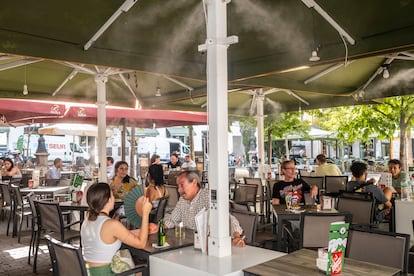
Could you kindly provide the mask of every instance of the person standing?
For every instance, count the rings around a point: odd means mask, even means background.
[[[53,163],[55,164],[47,171],[46,175],[46,179],[61,179],[61,170],[63,166],[63,162],[62,159],[58,158],[56,158]]]
[[[318,176],[341,176],[342,174],[341,170],[340,170],[336,164],[328,163],[327,162],[326,156],[324,154],[320,154],[316,156],[316,162],[318,165],[315,170],[315,175]]]

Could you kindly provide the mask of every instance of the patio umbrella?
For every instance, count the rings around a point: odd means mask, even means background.
[[[129,191],[124,200],[124,205],[125,213],[126,217],[131,224],[138,228],[140,228],[142,219],[140,215],[136,212],[136,210],[135,206],[137,201],[140,197],[144,195],[144,193],[142,185],[139,185]]]
[[[83,124],[54,124],[56,125],[52,125],[38,129],[38,133],[40,134],[49,135],[61,135],[82,136],[89,136],[94,137],[98,136],[98,130],[96,126],[95,125]],[[108,129],[106,131],[106,137],[110,137],[112,135],[112,131]]]

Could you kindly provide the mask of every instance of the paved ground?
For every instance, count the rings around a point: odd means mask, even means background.
[[[40,276],[45,275],[53,275],[50,271],[50,260],[46,244],[41,245],[41,250],[39,250],[40,254],[38,256],[37,274],[33,273],[33,256],[32,259],[31,264],[28,264],[28,253],[31,231],[26,228],[26,224],[24,220],[21,239],[21,243],[16,242],[18,237],[12,238],[10,233],[6,237],[7,219],[3,220],[2,221],[0,216],[0,275],[10,275],[14,276],[21,275],[36,275]],[[29,229],[30,227],[30,220],[29,222]]]

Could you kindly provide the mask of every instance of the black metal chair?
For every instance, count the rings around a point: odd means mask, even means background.
[[[239,223],[243,230],[243,234],[245,237],[245,243],[249,245],[253,245],[255,244],[255,240],[257,227],[257,214],[252,212],[246,211],[232,210],[231,213],[239,222]]]
[[[20,243],[21,231],[22,226],[24,217],[28,218],[28,217],[32,215],[32,211],[27,201],[26,204],[20,192],[20,188],[17,186],[12,186],[14,197],[14,206],[13,233],[17,225],[17,219],[19,219],[18,224],[17,234],[18,236],[18,243]],[[30,197],[34,197],[34,193],[31,193],[24,197],[27,199],[30,195]]]
[[[346,256],[354,259],[374,263],[391,267],[399,268],[403,274],[408,272],[408,252],[410,241],[410,234],[404,234],[380,231],[376,229],[370,229],[352,226],[349,232],[346,252]]]
[[[35,201],[36,208],[39,219],[39,231],[37,236],[36,247],[33,269],[33,272],[36,273],[37,265],[37,259],[39,247],[41,236],[47,234],[61,241],[66,242],[80,237],[80,232],[69,228],[72,226],[80,223],[80,221],[76,221],[69,224],[65,224],[63,218],[62,212],[58,202],[42,201]]]
[[[168,199],[168,197],[161,197],[159,200],[158,206],[156,207],[153,213],[154,214],[150,214],[150,222],[152,222],[158,224],[158,223],[162,217],[163,219],[165,212],[166,208]]]
[[[324,180],[325,190],[325,194],[334,196],[338,196],[339,195],[341,191],[346,191],[346,185],[348,181],[348,176],[344,175],[346,176],[325,176],[325,182]]]
[[[329,236],[330,224],[333,222],[343,221],[351,223],[352,218],[352,214],[343,212],[335,213],[323,213],[319,212],[317,213],[302,213],[300,219],[299,228],[294,231],[290,221],[284,221],[283,228],[282,226],[283,245],[288,253],[304,248],[308,248],[313,249],[321,247],[327,247],[329,242]]]
[[[178,175],[181,172],[179,171],[169,171],[168,175],[167,184],[169,185],[173,185],[177,186],[176,179]]]
[[[337,204],[337,210],[340,212],[349,212],[352,216],[352,224],[367,226],[372,226],[374,222],[375,203],[373,199],[339,197]]]
[[[256,209],[257,191],[257,185],[245,184],[237,184],[235,189],[234,196],[234,202],[239,204],[246,205],[250,207],[253,207],[255,213],[256,213]]]
[[[325,188],[324,182],[325,178],[322,176],[302,176],[301,174],[300,178],[304,180],[307,184],[311,186],[315,185],[317,186],[319,191],[324,190]]]
[[[180,196],[178,190],[178,186],[176,185],[164,185],[168,193],[168,199],[166,208],[166,212],[168,213],[172,211],[175,207],[178,201]]]
[[[31,256],[34,255],[35,251],[35,247],[37,239],[37,235],[39,235],[39,219],[37,211],[35,205],[34,200],[35,202],[35,195],[31,193],[29,194],[28,195],[28,202],[32,213],[31,226],[32,231],[31,234],[31,238],[29,247],[28,258],[28,264],[30,264]]]
[[[3,206],[2,204],[2,208],[3,218],[6,211],[8,214],[8,222],[7,227],[6,234],[8,237],[10,223],[12,219],[13,215],[13,203],[12,196],[10,190],[10,186],[7,184],[1,184],[0,187],[1,187]]]
[[[82,254],[82,249],[60,241],[55,239],[48,235],[45,235],[46,242],[48,246],[54,276],[69,276],[73,275],[86,276],[88,275],[84,260]],[[149,275],[148,266],[145,264],[141,264],[125,272],[114,274],[118,276],[135,275],[135,273],[141,272],[145,276]]]
[[[264,214],[265,194],[265,188],[262,182],[262,179],[260,178],[256,178],[244,177],[244,184],[252,185],[256,185],[257,187],[257,194],[255,202],[257,203],[259,203],[259,213],[257,214],[263,218],[264,218]]]
[[[300,248],[312,248],[327,247],[329,242],[329,238],[330,224],[334,222],[342,221],[350,223],[352,219],[352,215],[348,213],[322,213],[306,213],[302,214],[300,224]]]

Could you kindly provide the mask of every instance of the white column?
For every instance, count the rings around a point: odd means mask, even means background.
[[[257,121],[258,143],[258,157],[260,158],[259,163],[259,177],[264,180],[264,165],[265,161],[264,144],[264,116],[263,112],[264,108],[264,99],[263,90],[259,88],[256,96],[257,116]]]
[[[100,182],[107,182],[106,167],[106,110],[105,108],[107,103],[106,100],[106,88],[107,76],[103,74],[99,74],[95,76],[95,81],[97,85],[97,111],[98,135],[97,139],[98,143],[99,168],[98,178]]]
[[[227,161],[228,157],[228,139],[227,131],[228,127],[227,70],[227,51],[228,45],[237,41],[236,37],[227,38],[227,17],[226,4],[231,1],[216,0],[206,1],[208,18],[207,23],[207,37],[206,44],[199,46],[199,50],[207,49],[207,87],[208,109],[209,139],[209,157],[208,174],[210,194],[210,215],[209,219],[210,233],[208,240],[208,254],[212,256],[223,257],[231,255],[231,238],[229,235],[229,192],[228,165]]]

